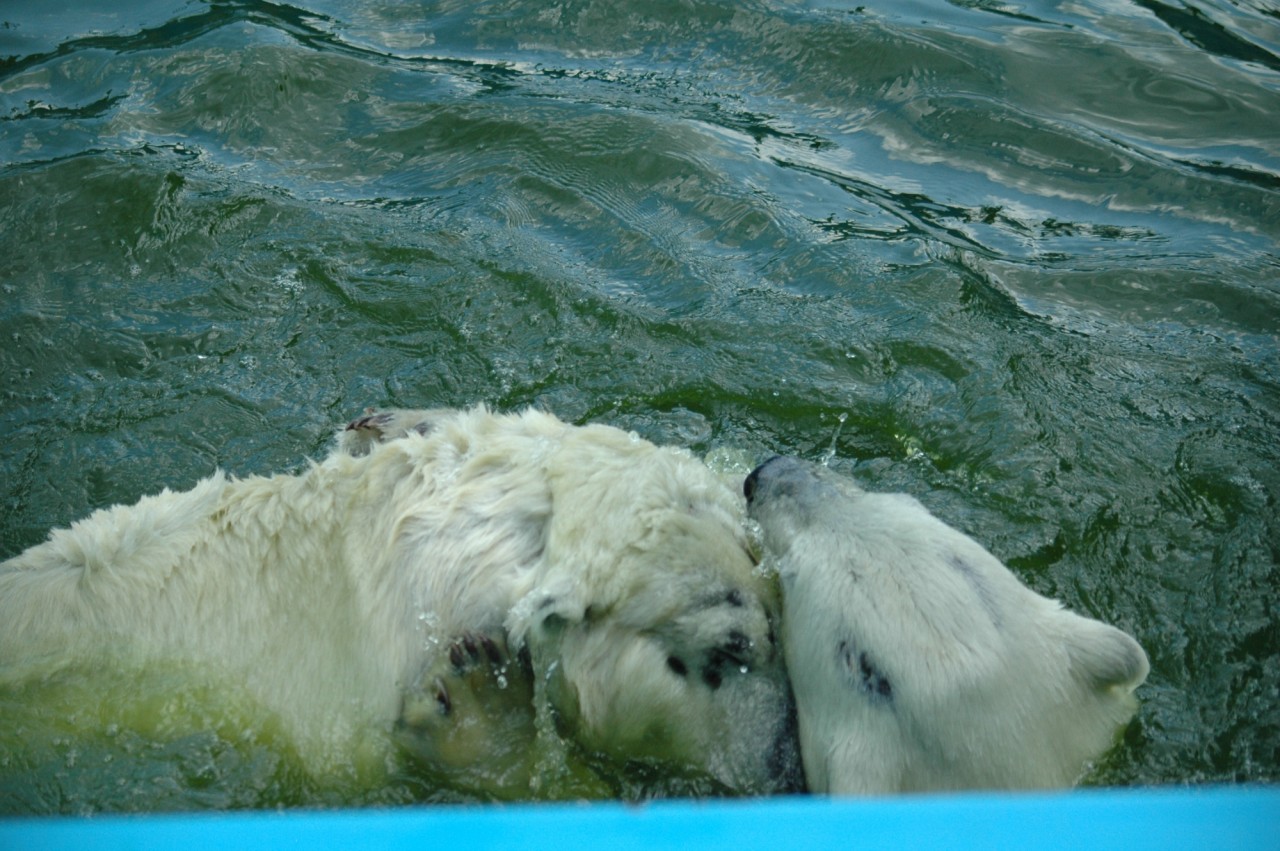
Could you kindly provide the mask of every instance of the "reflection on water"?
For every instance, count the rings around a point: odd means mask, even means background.
[[[698,450],[823,456],[875,487],[910,491],[1005,558],[1031,586],[1137,635],[1154,663],[1138,721],[1090,782],[1153,784],[1280,777],[1280,632],[1276,575],[1280,481],[1280,133],[1280,16],[1267,2],[1086,0],[1082,2],[557,3],[148,2],[0,9],[0,427],[0,555],[11,555],[91,510],[224,469],[239,473],[298,469],[323,449],[333,426],[369,404],[546,406],[568,419],[604,421]],[[272,746],[214,766],[213,783],[173,780],[175,792],[137,800],[100,791],[153,769],[106,746],[114,766],[95,792],[54,779],[44,797],[13,807],[64,810],[432,799],[419,781],[317,791]],[[60,751],[42,761],[0,754],[0,788],[27,788],[66,761]],[[177,749],[174,760],[195,760],[207,743]]]

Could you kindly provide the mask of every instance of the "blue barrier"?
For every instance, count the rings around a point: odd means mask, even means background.
[[[1083,790],[1053,794],[969,794],[854,800],[783,798],[749,801],[682,801],[632,805],[619,803],[410,808],[396,810],[259,812],[211,814],[0,820],[0,851],[144,849],[202,849],[287,848],[404,851],[451,847],[468,851],[608,848],[614,851],[731,848],[735,851],[773,851],[788,847],[811,849],[914,849],[918,848],[1119,849],[1280,849],[1280,787],[1212,787],[1200,789]]]

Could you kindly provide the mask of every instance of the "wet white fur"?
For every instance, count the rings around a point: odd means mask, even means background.
[[[653,445],[614,428],[570,426],[545,413],[500,415],[478,408],[466,411],[398,412],[396,435],[345,432],[340,449],[302,474],[233,479],[217,473],[185,493],[162,492],[132,505],[101,510],[0,565],[0,683],[67,668],[89,670],[177,663],[204,677],[225,676],[278,716],[306,759],[365,729],[388,729],[397,719],[406,691],[446,662],[449,641],[464,633],[502,634],[512,648],[527,643],[539,675],[548,679],[564,723],[587,748],[623,758],[673,759],[747,791],[771,787],[764,752],[783,732],[787,699],[781,659],[769,640],[770,589],[747,554],[741,498],[688,452]],[[697,676],[678,676],[667,661],[676,654],[698,671],[738,632],[749,637],[748,673],[729,670],[715,690]],[[724,603],[734,590],[742,604]]]
[[[973,539],[943,524],[909,495],[869,493],[829,470],[795,459],[778,458],[761,466],[748,486],[751,515],[761,524],[767,548],[777,557],[784,595],[783,643],[798,708],[803,761],[811,790],[850,794],[949,789],[1062,787],[1076,782],[1090,761],[1104,752],[1136,709],[1133,691],[1147,677],[1148,661],[1140,646],[1121,630],[1067,611],[1057,602],[1034,593]]]

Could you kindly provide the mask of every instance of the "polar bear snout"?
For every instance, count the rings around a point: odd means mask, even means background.
[[[786,469],[795,465],[788,463],[796,460],[781,456],[773,456],[762,463],[749,473],[743,483],[743,493],[749,506],[753,504],[762,488],[767,492]]]
[[[746,477],[743,486],[743,492],[750,509],[758,509],[766,503],[773,504],[783,502],[793,503],[798,507],[815,507],[828,499],[836,497],[843,489],[840,481],[825,468],[798,458],[786,456],[774,456],[761,464]]]
[[[744,479],[743,488],[750,518],[760,525],[766,548],[779,555],[786,551],[794,540],[807,529],[815,525],[840,525],[839,509],[860,492],[855,486],[845,484],[840,478],[823,467],[801,459],[785,456],[774,456],[761,464]]]
[[[670,672],[681,678],[689,677],[693,668],[704,684],[713,691],[720,688],[726,675],[736,672],[745,674],[756,668],[773,653],[771,642],[764,648],[765,652],[757,654],[757,643],[740,630],[732,630],[722,644],[713,647],[701,654],[694,651],[691,658],[690,651],[671,652],[667,657],[666,666]]]
[[[735,630],[729,634],[727,641],[710,652],[707,663],[702,670],[703,681],[714,690],[719,688],[728,669],[735,668],[744,673],[748,671],[753,661],[753,643],[743,632]]]

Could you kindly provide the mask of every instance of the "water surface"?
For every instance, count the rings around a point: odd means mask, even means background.
[[[529,2],[74,2],[0,3],[0,557],[11,555],[96,508],[194,482],[219,467],[237,474],[298,470],[324,451],[333,428],[369,405],[544,407],[573,422],[601,421],[698,450],[825,457],[871,487],[909,491],[1006,560],[1031,587],[1137,635],[1154,665],[1137,720],[1088,783],[1161,784],[1280,780],[1280,252],[1280,6],[1261,0],[1014,2]],[[77,749],[64,737],[32,756],[14,715],[2,715],[1,809],[59,811],[430,801],[434,790],[408,775],[370,791],[358,775],[336,790],[311,787],[265,735],[246,743],[228,733],[161,747],[118,738]],[[24,697],[5,693],[5,707],[22,715]],[[42,714],[21,723],[59,727]]]

